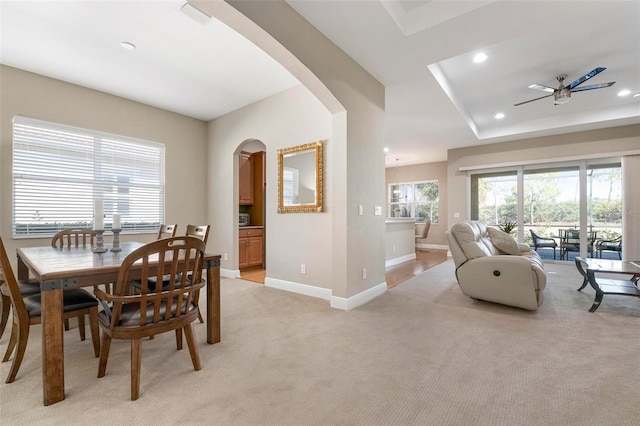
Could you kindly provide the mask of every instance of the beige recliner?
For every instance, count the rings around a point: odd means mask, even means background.
[[[537,253],[524,244],[519,244],[511,237],[496,228],[488,228],[484,222],[467,220],[454,224],[446,234],[451,252],[456,268],[456,276],[462,293],[472,298],[532,310],[536,310],[543,302],[543,293],[546,283],[546,275],[543,268],[543,263]]]

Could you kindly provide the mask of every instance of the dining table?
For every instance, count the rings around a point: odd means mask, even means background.
[[[91,247],[69,247],[57,248],[50,246],[17,248],[17,274],[19,279],[35,278],[40,282],[42,307],[41,317],[42,329],[42,347],[43,397],[44,405],[50,405],[64,400],[64,359],[62,305],[62,293],[64,288],[79,288],[116,282],[122,261],[129,254],[145,244],[138,242],[125,242],[120,244],[121,251],[108,250],[100,253],[94,252]],[[205,254],[203,265],[206,271],[206,316],[207,342],[212,345],[221,341],[220,323],[220,255]],[[141,279],[135,273],[141,269],[133,267],[132,272],[132,279]]]

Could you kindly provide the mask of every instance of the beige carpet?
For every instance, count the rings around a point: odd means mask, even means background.
[[[140,400],[129,401],[129,344],[114,341],[106,377],[97,380],[97,360],[93,358],[90,341],[80,342],[76,330],[65,333],[66,384],[67,400],[49,407],[42,406],[40,358],[40,326],[33,327],[26,357],[15,383],[0,385],[0,423],[4,425],[30,424],[137,425],[207,424],[218,425],[637,425],[640,418],[640,298],[606,296],[597,313],[589,313],[594,290],[574,291],[582,281],[572,265],[548,265],[549,278],[544,305],[536,313],[472,300],[461,294],[454,280],[451,260],[399,285],[363,307],[347,312],[332,309],[323,301],[277,290],[247,281],[224,279],[222,283],[222,343],[207,346],[204,325],[196,324],[203,370],[193,372],[187,349],[176,352],[172,333],[143,343],[143,365]],[[3,382],[9,369],[7,363],[0,366],[0,376]],[[4,351],[8,337],[2,337],[0,348]]]

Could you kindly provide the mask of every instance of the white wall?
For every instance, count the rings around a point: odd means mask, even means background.
[[[2,89],[0,100],[0,232],[10,254],[19,246],[49,245],[50,238],[11,240],[12,188],[12,117],[17,115],[162,143],[166,146],[166,222],[179,224],[178,233],[185,231],[188,223],[203,224],[206,220],[206,158],[203,154],[206,150],[206,126],[204,122],[100,92],[10,67],[0,65],[0,85]],[[156,234],[123,235],[122,240],[152,241]]]

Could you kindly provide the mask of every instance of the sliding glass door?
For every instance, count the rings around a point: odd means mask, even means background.
[[[539,165],[519,166],[513,169],[471,174],[471,218],[484,221],[491,225],[503,225],[513,221],[518,224],[516,236],[518,240],[533,246],[533,235],[552,239],[557,241],[556,257],[572,261],[577,255],[618,258],[621,252],[613,250],[598,251],[599,241],[614,241],[622,234],[621,169],[619,161],[590,164],[586,161],[567,163],[551,167]],[[554,258],[553,249],[541,249],[540,253],[543,257]],[[568,230],[579,239],[570,245],[565,238]]]

